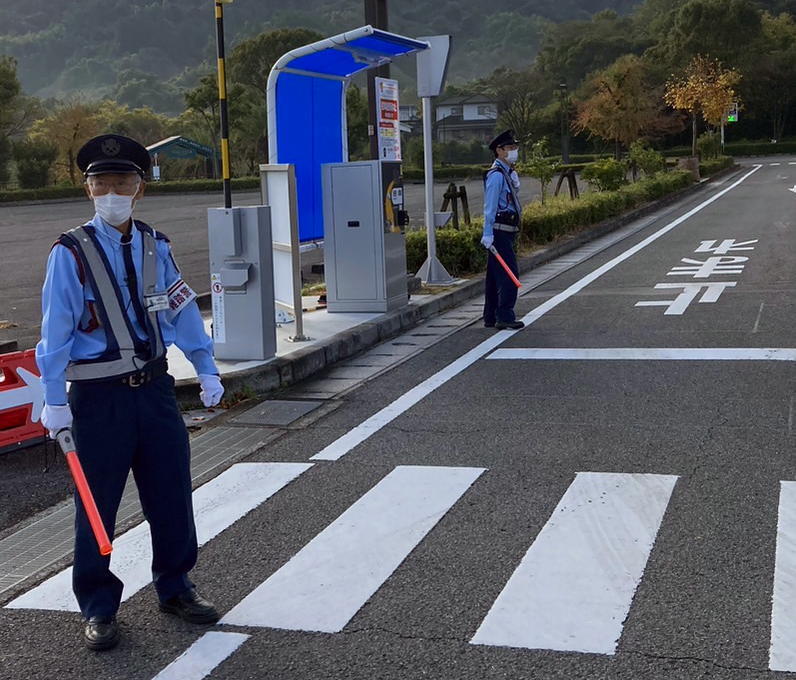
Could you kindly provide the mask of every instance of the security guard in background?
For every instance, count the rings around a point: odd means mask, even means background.
[[[130,215],[143,194],[151,159],[146,149],[134,140],[118,135],[102,135],[87,142],[77,154],[77,163],[85,178],[85,188],[97,211],[91,221],[60,236],[50,252],[42,297],[43,321],[36,356],[45,390],[45,405],[41,420],[52,436],[71,425],[79,456],[107,532],[112,538],[117,512],[128,473],[132,469],[145,517],[149,521],[153,551],[152,572],[161,610],[193,623],[214,623],[220,618],[214,606],[198,595],[188,576],[197,559],[197,540],[193,514],[188,435],[176,402],[173,379],[167,372],[166,347],[174,342],[191,361],[200,379],[202,400],[206,408],[218,404],[224,392],[212,354],[212,341],[206,334],[193,291],[183,282],[166,237]],[[101,556],[82,505],[76,493],[75,549],[72,586],[85,621],[84,643],[92,650],[106,650],[116,645],[120,636],[115,616],[122,597],[123,583],[109,570],[110,556]],[[66,380],[72,382],[67,403]]]
[[[489,147],[496,159],[485,177],[484,212],[483,234],[481,242],[487,250],[493,246],[517,276],[518,270],[514,246],[520,223],[521,207],[517,193],[519,188],[519,179],[513,167],[518,157],[518,143],[511,130],[505,130],[489,143]],[[485,287],[484,325],[489,328],[504,329],[519,329],[524,327],[523,322],[516,319],[514,308],[517,298],[517,289],[491,252],[488,257]]]

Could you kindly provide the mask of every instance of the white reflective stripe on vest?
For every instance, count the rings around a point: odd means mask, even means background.
[[[119,359],[78,364],[70,363],[66,370],[66,377],[69,381],[92,380],[121,376],[142,370],[150,362],[164,357],[165,353],[156,312],[149,312],[149,318],[154,327],[156,343],[156,350],[151,360],[142,359],[136,356],[133,339],[117,294],[118,287],[112,279],[94,242],[84,227],[78,227],[67,233],[77,240],[79,249],[96,285],[97,301],[104,310],[110,327],[105,329],[106,339],[114,338],[119,348]],[[154,290],[156,286],[156,240],[150,233],[142,232],[144,252],[144,263],[142,275],[144,291]]]

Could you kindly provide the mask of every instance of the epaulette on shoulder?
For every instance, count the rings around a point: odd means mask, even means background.
[[[137,219],[133,221],[135,225],[140,231],[146,231],[152,235],[157,239],[155,240],[161,240],[170,243],[170,239],[164,234],[156,230],[149,225]]]

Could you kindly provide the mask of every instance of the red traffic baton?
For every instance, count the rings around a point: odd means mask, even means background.
[[[489,249],[489,250],[494,256],[505,271],[508,276],[516,286],[518,288],[520,288],[522,284],[517,277],[509,267],[505,261],[502,257],[498,252],[493,244]]]
[[[56,438],[65,456],[71,473],[97,543],[101,555],[109,555],[112,551],[112,546],[101,519],[92,493],[76,452],[72,434],[70,428],[64,428],[57,433]]]

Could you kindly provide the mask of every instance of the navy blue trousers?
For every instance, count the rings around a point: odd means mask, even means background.
[[[488,257],[487,270],[485,280],[485,301],[483,317],[486,324],[493,324],[497,322],[510,323],[516,320],[514,309],[517,300],[518,290],[495,257],[490,253]],[[514,248],[517,232],[509,232],[495,229],[493,245],[515,275],[519,274]]]
[[[197,540],[193,515],[188,434],[176,402],[173,377],[166,374],[136,389],[118,382],[72,383],[69,395],[69,402],[74,416],[73,433],[78,454],[108,535],[113,537],[117,512],[129,471],[133,472],[144,514],[150,526],[153,555],[152,570],[154,583],[160,600],[166,600],[192,587],[187,575],[197,561]],[[112,616],[118,611],[124,584],[109,570],[110,556],[101,556],[79,497],[75,494],[76,513],[73,588],[83,616]]]

